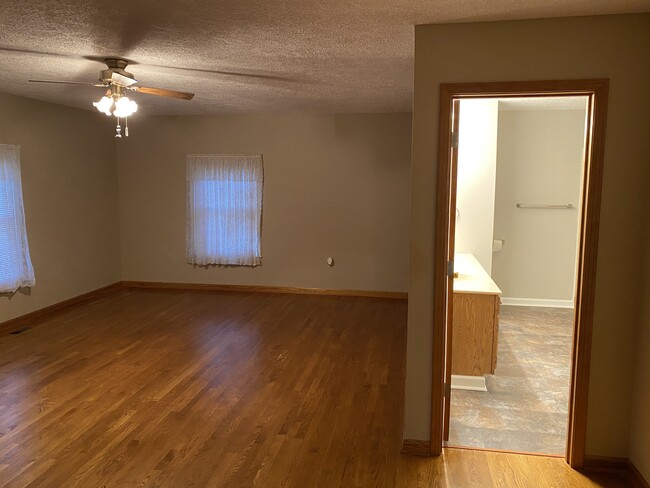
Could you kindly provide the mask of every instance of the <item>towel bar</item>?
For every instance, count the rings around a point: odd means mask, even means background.
[[[577,208],[573,204],[569,203],[568,204],[552,205],[545,205],[529,204],[517,203],[516,206],[517,208],[534,209],[572,209]]]

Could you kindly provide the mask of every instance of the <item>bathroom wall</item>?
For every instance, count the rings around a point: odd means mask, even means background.
[[[585,110],[539,110],[499,110],[494,238],[506,240],[502,250],[493,254],[492,277],[502,291],[504,303],[516,303],[532,305],[572,306],[574,293],[581,180],[584,152]],[[517,208],[516,203],[533,204],[573,204],[575,209],[531,209]]]
[[[473,254],[490,275],[492,267],[492,246],[494,217],[497,156],[498,101],[494,99],[477,99],[475,100],[461,100],[460,105],[457,187],[457,208],[455,238],[456,252]]]

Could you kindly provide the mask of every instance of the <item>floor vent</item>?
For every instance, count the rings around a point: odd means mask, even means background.
[[[9,333],[11,335],[17,335],[30,330],[32,328],[30,327],[24,327],[15,330]]]

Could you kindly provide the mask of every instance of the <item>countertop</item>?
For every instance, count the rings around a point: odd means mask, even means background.
[[[501,291],[475,257],[471,254],[457,253],[454,259],[454,271],[460,275],[454,279],[453,289],[455,293],[471,293],[501,295]]]

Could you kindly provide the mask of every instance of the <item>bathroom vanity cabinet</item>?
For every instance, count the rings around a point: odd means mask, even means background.
[[[459,274],[454,280],[453,307],[452,360],[452,375],[473,376],[481,376],[485,374],[494,374],[497,362],[498,347],[499,312],[501,291],[473,255],[469,254],[456,254],[454,270]]]

